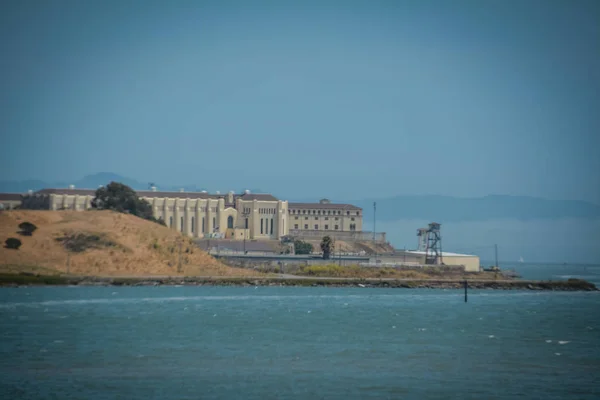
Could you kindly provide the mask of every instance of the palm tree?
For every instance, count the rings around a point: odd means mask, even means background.
[[[320,245],[320,246],[323,253],[323,259],[327,260],[328,258],[329,260],[333,249],[333,242],[330,236],[324,236]]]

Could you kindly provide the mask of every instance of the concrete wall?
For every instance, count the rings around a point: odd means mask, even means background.
[[[289,232],[290,236],[300,239],[315,240],[320,239],[325,236],[329,236],[334,239],[338,240],[355,241],[369,241],[373,240],[373,232],[349,232],[317,230],[302,230],[290,229]],[[386,235],[383,231],[375,234],[375,241],[377,242],[386,243]]]
[[[0,200],[0,210],[9,210],[14,209],[21,206],[21,201],[19,200]]]
[[[444,264],[449,265],[462,265],[465,267],[465,271],[470,272],[480,272],[480,261],[479,257],[475,256],[443,256],[443,260]]]

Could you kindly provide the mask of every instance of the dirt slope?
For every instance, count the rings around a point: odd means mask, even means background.
[[[43,273],[58,272],[75,274],[104,276],[111,275],[193,275],[216,276],[255,275],[252,271],[227,267],[196,247],[191,240],[177,232],[155,223],[132,216],[109,211],[50,211],[15,210],[0,212],[0,272],[30,271]],[[35,224],[38,229],[29,237],[18,234],[18,225],[25,221]],[[15,237],[23,242],[19,250],[8,249],[3,246],[8,237]],[[180,258],[182,269],[178,272],[178,267]]]

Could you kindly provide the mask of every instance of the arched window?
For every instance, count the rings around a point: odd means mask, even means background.
[[[182,233],[184,230],[184,219],[182,216],[180,219],[180,229]]]
[[[172,215],[169,219],[169,227],[172,228],[173,226],[173,219]]]
[[[205,219],[203,216],[202,221],[202,228],[201,226],[202,230],[202,233],[206,232],[205,231]]]
[[[227,228],[229,229],[233,229],[233,217],[231,216],[229,216],[227,220]]]
[[[261,227],[260,231],[262,235],[264,232],[264,227],[263,229],[264,221],[262,217],[261,220]]]
[[[272,218],[271,217],[270,232],[271,236],[273,233],[273,228],[274,222],[273,224],[274,219]]]
[[[195,229],[195,217],[192,217],[191,220],[191,232],[194,233]]]
[[[248,218],[245,218],[245,229],[249,229],[248,228],[249,221]]]

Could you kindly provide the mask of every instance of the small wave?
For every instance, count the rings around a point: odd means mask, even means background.
[[[11,308],[19,306],[35,307],[44,306],[69,305],[85,305],[102,304],[125,303],[132,303],[149,302],[153,303],[185,301],[222,301],[273,300],[304,299],[366,299],[364,298],[374,299],[397,298],[399,295],[290,295],[286,296],[276,295],[243,295],[239,296],[185,296],[163,297],[135,298],[107,298],[67,300],[51,300],[39,302],[21,302],[0,304],[0,308]]]
[[[489,335],[488,338],[495,338],[495,336],[493,335]]]
[[[562,345],[570,343],[570,341],[558,341],[559,344]]]
[[[546,343],[550,343],[553,341],[551,340],[546,340]]]

